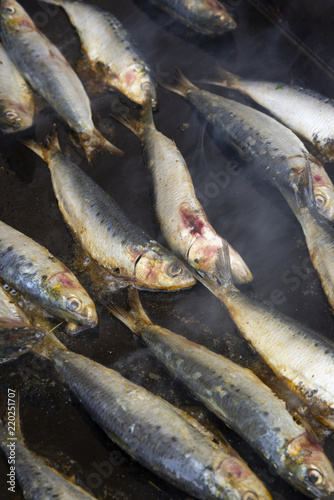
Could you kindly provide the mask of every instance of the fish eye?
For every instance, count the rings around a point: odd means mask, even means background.
[[[258,500],[258,498],[259,498],[257,494],[251,491],[246,491],[242,496],[242,500]]]
[[[13,120],[18,118],[18,113],[12,110],[8,110],[10,111],[6,111],[5,116],[9,121],[13,121]]]
[[[2,10],[4,12],[7,14],[13,14],[17,11],[16,10],[13,6],[7,5],[7,6],[5,5]]]
[[[316,194],[315,201],[318,208],[322,208],[324,207],[326,203],[326,199],[323,195],[319,194],[317,196]]]
[[[314,468],[310,468],[307,472],[308,479],[312,484],[317,486],[323,483],[323,479],[324,479],[322,474],[318,469]]]
[[[181,274],[182,272],[182,268],[180,264],[175,263],[170,265],[169,265],[167,269],[167,274],[171,277],[175,277]]]
[[[72,297],[68,299],[68,308],[72,311],[76,312],[80,310],[81,310],[82,304],[80,300],[74,297]]]

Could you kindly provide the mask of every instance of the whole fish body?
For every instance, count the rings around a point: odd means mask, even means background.
[[[21,308],[13,301],[13,297],[3,289],[0,283],[0,359],[3,361],[8,359],[15,358],[24,353],[32,349],[44,337],[44,333],[40,330],[32,326],[28,318]]]
[[[302,226],[311,260],[319,275],[323,287],[332,309],[334,309],[334,230],[322,217],[326,211],[326,207],[317,207],[313,197],[306,192],[312,183],[309,179],[312,175],[310,165],[313,160],[298,137],[289,129],[271,117],[242,104],[199,89],[192,84],[179,72],[177,86],[164,85],[169,89],[187,98],[195,107],[219,132],[223,134],[241,155],[254,166],[261,177],[279,189],[291,207]],[[317,239],[313,241],[312,236],[313,231],[317,231]],[[321,245],[320,240],[326,241],[326,251]],[[303,207],[303,218],[301,214],[301,207]]]
[[[64,477],[53,468],[46,465],[42,459],[29,450],[24,441],[20,426],[18,405],[15,405],[15,442],[13,439],[13,435],[9,436],[6,426],[0,422],[0,447],[3,451],[9,460],[13,460],[13,455],[10,454],[11,449],[10,444],[14,442],[15,450],[15,476],[19,483],[25,499],[34,500],[48,500],[52,499],[61,500],[92,500],[96,499],[87,492]]]
[[[326,97],[312,90],[293,85],[289,85],[279,82],[268,82],[244,79],[220,68],[220,79],[214,83],[228,88],[237,90],[249,96],[256,102],[268,110],[283,123],[313,144],[330,160],[334,161],[334,100]]]
[[[31,141],[26,144],[45,160],[49,167],[52,179],[53,188],[64,219],[83,248],[98,264],[117,277],[134,283],[138,286],[145,288],[174,290],[195,285],[195,280],[186,267],[179,259],[147,235],[137,226],[129,221],[127,216],[108,194],[77,166],[61,153],[56,135],[54,136],[47,149],[39,146]]]
[[[16,67],[8,56],[2,44],[0,44],[0,128],[4,133],[8,133],[20,131],[27,129],[32,125],[34,116],[34,102],[32,93],[28,85],[19,72]]]
[[[151,351],[167,368],[182,383],[206,406],[244,439],[268,462],[275,467],[275,471],[286,480],[309,496],[321,496],[334,490],[334,471],[320,444],[309,435],[303,426],[295,422],[282,401],[257,377],[249,370],[240,366],[226,358],[211,351],[151,322],[142,307],[137,291],[131,289],[129,293],[131,308],[128,312],[116,306],[107,307],[110,311],[144,341]]]
[[[183,23],[189,26],[200,33],[213,36],[220,35],[226,32],[235,29],[237,25],[231,14],[229,14],[225,7],[218,0],[148,0],[154,5],[160,8]]]
[[[1,2],[1,32],[4,45],[15,65],[30,84],[57,112],[64,120],[78,135],[81,143],[89,159],[92,158],[97,149],[101,148],[113,153],[120,151],[109,143],[97,130],[93,124],[89,99],[79,78],[61,53],[37,28],[32,20],[19,3],[14,0],[7,0]]]
[[[223,245],[223,239],[216,232],[209,222],[204,210],[196,197],[195,191],[190,174],[184,159],[174,142],[161,133],[155,127],[151,111],[148,107],[144,112],[142,120],[126,120],[118,117],[122,123],[130,128],[141,139],[144,161],[145,165],[150,173],[154,190],[155,210],[163,236],[172,250],[195,269],[206,274],[213,280],[216,267],[215,262]],[[252,280],[252,275],[247,266],[239,254],[229,245],[232,273],[237,283],[246,283]]]
[[[51,332],[35,352],[51,360],[57,369],[64,377],[70,388],[80,400],[93,419],[109,436],[117,444],[132,457],[161,477],[199,499],[250,500],[270,500],[271,496],[260,481],[236,453],[213,442],[213,435],[192,418],[166,401],[124,378],[120,374],[78,354],[67,351]]]
[[[72,272],[46,249],[22,233],[0,221],[0,278],[20,291],[30,299],[55,316],[64,319],[68,322],[68,330],[74,330],[80,325],[89,328],[96,326],[97,322],[97,313],[93,302]]]
[[[290,318],[275,311],[271,311],[267,306],[242,293],[233,285],[229,268],[228,255],[228,249],[225,249],[223,260],[224,264],[217,273],[221,285],[217,285],[205,277],[197,276],[197,279],[201,282],[224,303],[231,317],[241,333],[266,362],[278,377],[307,404],[316,419],[332,430],[334,429],[334,343],[315,332],[294,321]]]
[[[132,36],[114,15],[95,6],[81,1],[63,0],[43,0],[44,2],[59,5],[65,10],[78,33],[82,44],[82,49],[93,69],[103,84],[116,88],[133,101],[141,105],[148,102],[155,108],[157,104],[157,100],[155,84],[149,67]]]

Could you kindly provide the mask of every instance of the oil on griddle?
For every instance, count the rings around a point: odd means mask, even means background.
[[[311,266],[300,226],[284,200],[275,189],[260,181],[230,148],[217,142],[212,131],[181,98],[159,88],[159,111],[155,113],[155,122],[158,129],[174,140],[187,161],[200,200],[217,232],[225,236],[243,257],[255,277],[247,292],[334,340],[334,321],[315,271]],[[333,98],[334,63],[331,52],[333,37],[330,27],[334,16],[327,1],[318,2],[316,9],[309,1],[301,0],[288,7],[284,2],[267,2],[239,0],[227,2],[239,25],[233,33],[214,39],[195,34],[143,0],[111,2],[100,0],[95,3],[116,15],[133,34],[156,74],[161,78],[170,78],[176,66],[194,81],[215,76],[216,61],[236,73],[255,78],[291,82],[309,87]],[[30,353],[0,367],[0,392],[4,395],[9,387],[21,393],[21,421],[27,445],[65,475],[74,477],[100,499],[132,500],[145,499],[149,500],[186,499],[187,495],[172,487],[133,461],[100,430],[49,364]],[[224,426],[182,387],[148,352],[141,342],[98,304],[99,328],[70,338],[64,334],[59,335],[69,348],[117,370],[127,377],[189,412],[212,429],[223,433],[264,482],[276,500],[306,498],[279,479],[238,436]],[[81,280],[94,297],[96,290],[78,264],[78,251],[57,207],[46,165],[12,138],[1,138],[0,189],[1,219],[38,241],[70,267],[77,270]],[[143,304],[154,321],[269,377],[269,373],[239,334],[218,300],[199,284],[191,290],[169,293],[141,293]],[[122,158],[100,155],[91,167],[83,160],[79,165],[111,194],[133,220],[157,240],[163,243],[154,216],[148,179],[142,161],[139,141],[130,132],[110,118],[109,111],[116,93],[92,96],[93,119],[102,132],[127,155]],[[74,66],[80,55],[80,43],[63,10],[46,4],[21,1],[38,25],[62,51]],[[45,106],[39,121],[38,133],[43,135],[55,118],[54,112]],[[6,475],[8,471],[5,457],[0,455],[0,498],[7,499]],[[325,439],[325,449],[333,464],[334,450],[332,437]],[[244,98],[217,88],[217,92],[247,102]],[[18,500],[23,497],[18,488],[11,498]],[[326,169],[333,181],[332,165]]]

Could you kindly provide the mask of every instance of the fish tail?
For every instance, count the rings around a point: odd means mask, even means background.
[[[172,84],[169,83],[164,81],[159,81],[159,84],[163,87],[171,91],[184,97],[186,97],[189,90],[197,89],[197,87],[190,82],[183,74],[180,69],[176,68],[174,76],[174,80]]]
[[[204,79],[199,82],[204,83],[216,85],[235,90],[239,88],[239,84],[241,80],[241,77],[230,72],[229,72],[220,66],[217,66],[217,71],[219,75],[219,79]]]
[[[154,124],[153,117],[152,109],[150,105],[146,104],[141,111],[140,118],[136,118],[128,116],[111,113],[112,116],[123,125],[129,129],[140,139],[142,139],[146,127]]]
[[[106,307],[110,312],[121,321],[134,333],[140,337],[142,330],[144,326],[151,325],[152,323],[142,306],[139,296],[138,290],[130,286],[128,294],[130,307],[130,310],[128,311],[118,306],[112,305]]]
[[[47,136],[46,143],[39,143],[31,139],[27,140],[21,139],[21,142],[41,158],[47,163],[49,164],[52,155],[56,152],[62,151],[61,150],[59,143],[58,135],[56,127],[54,126],[53,130],[51,135]]]
[[[51,330],[46,333],[44,338],[42,342],[35,347],[34,347],[33,351],[39,355],[49,360],[54,356],[55,352],[62,350],[66,350],[65,346],[61,343],[53,333]]]
[[[98,151],[102,151],[107,152],[113,155],[116,154],[121,156],[125,153],[119,149],[108,141],[95,127],[93,133],[88,136],[85,132],[79,135],[80,141],[84,149],[88,159],[90,163],[94,158]]]

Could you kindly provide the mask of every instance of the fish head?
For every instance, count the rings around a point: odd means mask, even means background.
[[[135,266],[135,278],[137,283],[144,288],[168,290],[174,290],[188,288],[195,285],[196,281],[187,268],[176,256],[159,246],[156,246],[143,253],[137,258]]]
[[[198,30],[208,35],[217,35],[222,34],[228,31],[235,29],[237,25],[232,17],[221,3],[216,0],[205,0],[196,6],[199,10],[197,20],[198,25],[197,26]],[[191,1],[185,2],[190,4],[194,2]]]
[[[219,498],[223,497],[230,500],[272,500],[271,495],[261,481],[240,458],[237,454],[229,454],[226,459],[221,462],[217,468],[215,468],[207,478],[207,483],[212,493]]]
[[[48,309],[56,316],[65,319],[69,324],[69,331],[75,331],[74,325],[81,325],[91,329],[96,326],[98,322],[96,309],[94,303],[80,283],[70,271],[65,268],[63,272],[57,273],[50,278],[46,279],[43,285],[47,295],[51,300],[48,302],[53,304]]]
[[[29,31],[37,29],[31,18],[20,4],[14,0],[2,0],[0,10],[2,28],[9,30],[7,31],[25,30]]]
[[[285,454],[286,468],[288,472],[287,480],[308,496],[321,497],[334,492],[334,471],[332,466],[323,451],[322,445],[313,438],[308,433],[304,433],[293,440],[288,444]]]
[[[15,358],[29,351],[34,348],[34,346],[42,340],[44,336],[43,332],[29,325],[15,324],[15,322],[7,322],[0,325],[0,349],[1,357],[6,358]]]
[[[321,186],[322,185],[313,185],[314,195],[315,202],[319,212],[326,220],[333,222],[334,218],[334,192],[333,187],[325,185]]]
[[[156,87],[147,67],[141,63],[136,63],[127,68],[119,74],[120,90],[124,92],[131,100],[144,107],[147,104],[151,105],[154,110],[158,104],[156,92]]]
[[[19,103],[4,101],[0,101],[0,129],[5,133],[11,133],[21,131],[26,129],[32,126],[33,120],[33,116],[28,109],[26,109]]]

